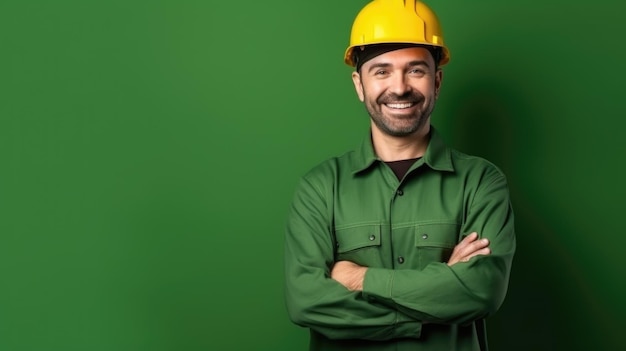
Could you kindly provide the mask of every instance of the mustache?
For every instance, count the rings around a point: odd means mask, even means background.
[[[408,92],[404,94],[399,95],[392,93],[387,94],[380,96],[377,100],[377,104],[403,103],[414,103],[416,104],[424,100],[424,96],[416,92]]]

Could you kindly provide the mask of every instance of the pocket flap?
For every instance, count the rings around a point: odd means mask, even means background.
[[[379,246],[381,241],[380,235],[381,231],[379,223],[374,225],[363,225],[340,229],[336,229],[335,233],[337,242],[336,243],[338,253],[344,253],[353,250],[373,246]]]
[[[449,223],[430,223],[428,224],[421,224],[416,227],[415,240],[415,245],[418,247],[435,247],[452,248],[458,243],[460,225]]]

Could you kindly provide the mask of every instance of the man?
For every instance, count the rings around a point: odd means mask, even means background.
[[[505,297],[515,245],[513,218],[505,177],[496,167],[484,159],[466,155],[445,146],[430,120],[442,83],[442,66],[450,59],[436,16],[425,4],[414,0],[375,0],[363,8],[355,20],[345,62],[355,67],[352,77],[357,94],[370,115],[371,132],[357,150],[319,164],[302,178],[296,190],[287,225],[285,247],[286,301],[290,318],[297,324],[310,329],[310,350],[487,350],[485,319],[497,310]]]

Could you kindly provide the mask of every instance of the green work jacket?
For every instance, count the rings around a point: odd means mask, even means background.
[[[431,136],[425,155],[414,164],[400,182],[389,167],[376,156],[370,138],[366,139],[359,149],[325,161],[303,176],[298,184],[288,217],[285,240],[285,289],[287,309],[292,322],[310,329],[310,350],[365,351],[437,350],[487,350],[484,319],[498,309],[505,298],[515,246],[514,219],[505,177],[497,167],[482,158],[467,155],[447,147],[432,127]],[[491,254],[473,258],[450,266],[446,264],[455,245],[472,231],[490,240]],[[361,292],[350,291],[329,276],[334,262],[346,260],[368,267]]]

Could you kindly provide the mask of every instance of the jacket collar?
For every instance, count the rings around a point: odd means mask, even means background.
[[[430,132],[430,139],[425,153],[423,157],[424,163],[434,170],[455,172],[451,157],[451,149],[447,147],[438,132],[431,125]],[[356,174],[366,170],[373,166],[375,163],[382,162],[375,153],[371,139],[371,132],[363,141],[352,157],[351,166],[352,173]]]

